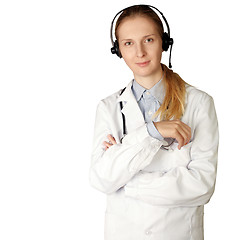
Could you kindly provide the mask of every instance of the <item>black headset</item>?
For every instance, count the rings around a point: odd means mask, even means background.
[[[122,58],[121,51],[120,53],[119,45],[117,39],[114,42],[113,37],[113,28],[114,22],[117,16],[129,8],[136,6],[146,6],[152,9],[154,9],[158,11],[161,15],[167,27],[167,31],[169,32],[164,32],[162,39],[162,49],[167,52],[170,46],[169,64],[169,68],[172,68],[171,61],[171,54],[173,42],[173,38],[170,37],[170,30],[169,25],[165,17],[162,12],[155,7],[150,5],[140,4],[141,5],[136,5],[125,8],[118,12],[113,19],[111,25],[110,32],[110,36],[112,44],[112,46],[111,50],[112,54],[116,54],[119,58]]]

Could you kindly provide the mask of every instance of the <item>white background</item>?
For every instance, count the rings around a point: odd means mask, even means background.
[[[110,53],[111,46],[109,36],[110,24],[115,14],[121,9],[130,5],[142,3],[154,5],[163,12],[169,23],[174,43],[172,54],[173,69],[187,82],[210,94],[214,99],[219,121],[220,135],[218,174],[215,194],[205,209],[205,240],[222,239],[226,234],[226,226],[222,217],[226,215],[226,202],[227,164],[224,155],[226,127],[225,99],[226,95],[226,35],[225,1],[204,1],[158,0],[140,2],[131,0],[117,1],[98,0],[94,1],[56,0],[18,1],[6,0],[0,2],[0,240],[24,240],[103,239],[105,195],[90,187],[88,179],[95,113],[98,101],[124,87],[132,79],[132,75],[123,61]],[[168,65],[168,53],[164,53],[162,62]]]

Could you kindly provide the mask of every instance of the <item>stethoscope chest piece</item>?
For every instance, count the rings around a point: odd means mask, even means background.
[[[123,140],[126,135],[125,133],[120,139],[120,143],[122,143]]]
[[[167,145],[162,145],[161,148],[162,150],[166,150],[167,151],[171,150],[170,146],[174,143],[175,139],[172,138],[170,142],[169,141]]]

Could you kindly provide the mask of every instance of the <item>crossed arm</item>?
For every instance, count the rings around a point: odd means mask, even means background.
[[[154,124],[157,129],[161,135],[165,138],[175,138],[178,142],[178,149],[180,150],[182,146],[188,144],[191,138],[191,128],[180,120],[166,120],[168,121],[163,121],[155,122]],[[110,147],[115,144],[117,144],[115,138],[110,134],[108,134],[108,136],[109,142],[105,141],[103,143],[105,147],[105,151],[106,150]]]
[[[196,113],[196,125],[194,131],[194,139],[190,146],[190,161],[187,167],[180,166],[172,169],[166,173],[160,172],[146,173],[142,170],[151,163],[155,155],[160,149],[162,142],[151,137],[147,134],[146,126],[142,126],[134,132],[127,135],[123,140],[122,144],[117,144],[116,140],[110,134],[110,129],[106,128],[105,131],[98,131],[97,136],[99,141],[93,153],[91,171],[90,177],[92,185],[101,191],[108,194],[116,191],[123,186],[126,196],[141,200],[154,205],[165,206],[195,206],[202,205],[208,202],[213,193],[215,184],[216,175],[218,142],[218,126],[216,114],[212,97],[207,97],[200,102],[201,106]],[[168,132],[175,135],[178,140],[178,150],[189,141],[190,134],[187,126],[178,122],[178,125],[173,132],[170,128],[170,122],[165,122],[165,126],[158,124],[156,126],[159,132],[165,137],[170,136]],[[105,121],[108,126],[108,117],[101,123],[102,127]],[[101,151],[98,145],[104,145],[105,148]],[[106,111],[104,106],[102,106],[102,111]],[[172,121],[171,124],[177,124]],[[168,128],[169,130],[163,130]]]

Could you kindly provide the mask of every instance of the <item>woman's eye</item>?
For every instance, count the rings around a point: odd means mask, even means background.
[[[127,42],[126,41],[125,46],[129,46],[133,43],[131,42]]]
[[[152,42],[154,40],[151,38],[144,40],[147,42]]]

